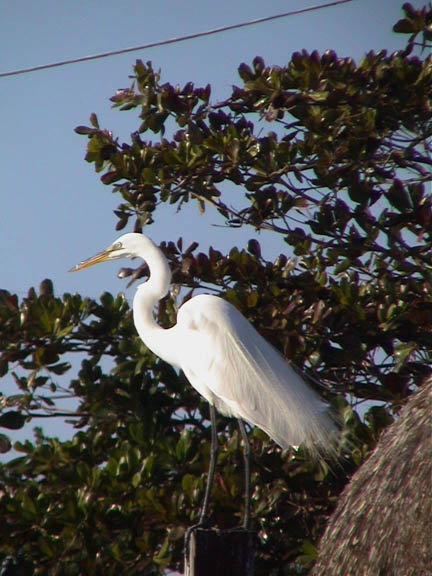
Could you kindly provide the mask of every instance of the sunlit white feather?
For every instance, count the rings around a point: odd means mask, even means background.
[[[261,428],[283,448],[305,443],[311,451],[331,451],[336,437],[336,428],[327,411],[327,406],[290,365],[282,355],[261,336],[235,307],[221,298],[209,295],[199,295],[184,304],[179,311],[175,329],[182,344],[180,365],[191,384],[210,402],[214,403],[217,409],[224,414],[242,419]]]

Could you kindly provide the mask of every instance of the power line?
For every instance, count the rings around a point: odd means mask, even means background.
[[[221,27],[201,32],[193,33],[188,35],[150,43],[138,46],[81,57],[21,69],[0,73],[0,78],[18,75],[82,62],[94,60],[136,51],[183,42],[189,40],[217,34],[223,32],[263,23],[270,21],[334,6],[354,1],[352,0],[336,0],[324,4],[316,5],[279,14],[231,25]]]

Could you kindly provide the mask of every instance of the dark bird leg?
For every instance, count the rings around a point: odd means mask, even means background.
[[[213,484],[218,454],[218,441],[217,434],[216,411],[214,405],[210,403],[211,435],[211,444],[210,459],[207,483],[199,522],[198,526],[204,526],[208,521],[208,513],[211,489]]]
[[[185,553],[185,558],[187,558],[190,537],[192,532],[198,528],[202,528],[208,525],[208,514],[211,490],[213,485],[218,454],[217,422],[216,421],[216,410],[213,404],[209,404],[210,408],[211,432],[211,443],[209,468],[205,492],[203,503],[200,515],[199,522],[186,530],[185,541],[184,547]]]
[[[251,455],[250,446],[246,429],[243,420],[239,419],[238,418],[238,422],[243,442],[244,448],[244,462],[245,484],[245,510],[243,523],[243,527],[245,530],[249,530],[250,525],[250,521],[251,493],[251,471],[250,466],[251,462]]]

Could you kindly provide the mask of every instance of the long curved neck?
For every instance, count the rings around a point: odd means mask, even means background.
[[[177,365],[175,350],[169,343],[170,330],[166,330],[159,326],[155,320],[153,312],[155,306],[168,292],[171,279],[171,272],[166,258],[156,246],[146,247],[146,252],[143,256],[150,270],[150,276],[148,281],[138,286],[133,301],[133,313],[135,326],[141,339],[152,352],[169,363]]]

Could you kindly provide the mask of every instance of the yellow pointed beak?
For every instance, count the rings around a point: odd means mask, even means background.
[[[105,250],[79,263],[69,270],[69,272],[73,272],[81,270],[89,267],[109,259],[112,251],[113,251],[113,247],[110,247]]]

